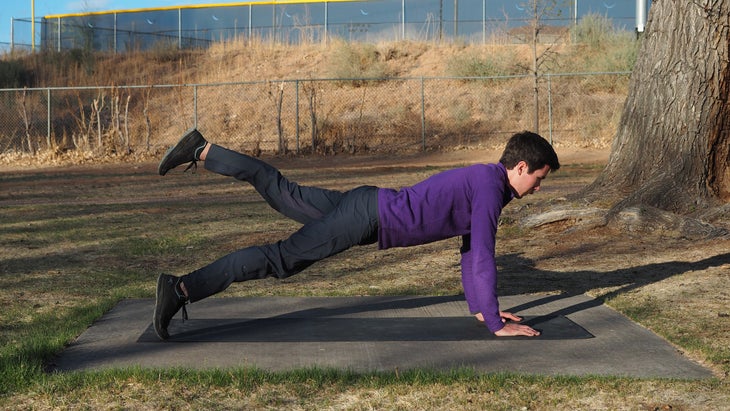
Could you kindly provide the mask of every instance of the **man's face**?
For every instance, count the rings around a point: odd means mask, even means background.
[[[524,161],[520,161],[514,168],[508,171],[508,175],[509,183],[514,193],[516,198],[521,198],[538,190],[539,192],[541,181],[546,178],[550,171],[550,167],[547,165],[540,169],[535,170],[531,173],[528,172],[528,166]]]

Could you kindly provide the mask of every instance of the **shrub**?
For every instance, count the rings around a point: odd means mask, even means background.
[[[34,77],[32,71],[27,69],[24,64],[16,60],[0,60],[0,88],[10,88],[33,87]]]
[[[638,42],[634,33],[629,31],[615,29],[610,19],[598,14],[588,14],[582,18],[578,25],[574,29],[574,37],[578,45],[569,56],[565,56],[564,60],[568,62],[566,69],[573,71],[602,72],[625,71],[631,71],[635,64],[637,57]]]
[[[332,55],[330,61],[330,74],[337,79],[384,79],[389,77],[387,67],[380,53],[374,45],[361,43],[354,44],[342,42],[333,47]],[[359,80],[351,82],[353,86],[358,87],[368,82]]]
[[[520,74],[522,71],[519,64],[519,59],[513,48],[506,48],[496,51],[491,51],[482,55],[475,53],[469,53],[455,57],[448,62],[446,68],[448,75],[459,77],[488,77]]]
[[[573,29],[573,34],[574,38],[577,43],[585,44],[593,48],[599,47],[611,39],[614,33],[613,22],[608,18],[596,13],[585,14]]]

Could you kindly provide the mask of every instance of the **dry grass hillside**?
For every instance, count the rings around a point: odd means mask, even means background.
[[[22,56],[5,55],[2,60],[19,61],[23,71],[28,74],[18,83],[4,86],[48,87],[167,84],[321,78],[374,77],[412,77],[500,75],[528,74],[532,50],[525,44],[499,44],[473,45],[449,43],[395,42],[372,44],[353,44],[336,41],[326,46],[319,44],[289,45],[260,42],[233,41],[214,44],[206,50],[177,50],[173,48],[157,48],[149,51],[112,55],[74,50],[58,53],[53,52]],[[568,72],[619,71],[630,70],[633,65],[635,44],[630,37],[621,36],[611,41],[586,44],[541,45],[538,51],[545,54],[545,61],[542,71],[546,73]]]
[[[76,163],[94,159],[138,161],[155,156],[193,122],[191,83],[204,85],[239,82],[251,84],[201,89],[195,117],[206,131],[218,136],[216,141],[250,153],[291,151],[295,144],[297,151],[327,153],[413,150],[421,147],[422,115],[428,116],[427,132],[431,149],[477,146],[495,147],[511,132],[531,128],[534,116],[532,79],[528,78],[490,82],[439,79],[420,87],[415,81],[313,81],[325,79],[413,79],[439,77],[521,76],[530,73],[532,51],[528,45],[499,43],[480,45],[398,42],[371,44],[337,42],[294,46],[262,42],[236,41],[216,44],[205,50],[179,50],[162,46],[149,51],[116,55],[98,54],[77,50],[21,56],[4,56],[3,64],[21,65],[20,75],[0,77],[6,86],[19,87],[101,87],[90,91],[55,92],[52,100],[60,106],[45,110],[45,96],[23,98],[23,114],[30,118],[30,134],[17,125],[13,135],[0,136],[0,165],[33,162]],[[610,144],[626,93],[626,75],[564,80],[556,77],[552,85],[552,117],[560,120],[564,133],[557,138],[557,145],[606,149]],[[598,41],[539,46],[541,73],[601,72],[630,71],[635,59],[636,41],[629,36],[615,34]],[[292,101],[293,87],[282,80],[305,80],[301,89],[297,89],[298,104],[275,108],[280,100]],[[547,125],[547,81],[541,79],[541,124]],[[53,112],[51,138],[46,137],[45,111]],[[168,88],[129,89],[125,86],[173,85]],[[429,97],[422,109],[420,95],[423,88]],[[10,117],[17,119],[18,108],[12,108]],[[103,103],[97,112],[95,99]],[[7,100],[21,101],[17,94]]]

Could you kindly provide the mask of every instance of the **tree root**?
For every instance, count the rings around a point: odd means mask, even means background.
[[[555,209],[542,213],[530,215],[525,217],[520,220],[520,226],[524,228],[534,228],[559,222],[570,222],[574,226],[586,229],[607,225],[607,218],[608,210],[604,209],[587,207],[578,209],[573,208],[567,209]]]
[[[522,228],[535,228],[553,225],[560,223],[563,227],[567,222],[569,226],[568,231],[608,226],[624,231],[639,233],[652,233],[679,238],[696,239],[703,239],[723,237],[730,237],[730,229],[721,225],[730,223],[730,205],[709,209],[698,216],[687,216],[675,214],[655,207],[643,206],[631,206],[619,209],[607,209],[590,207],[553,209],[549,211],[524,217],[519,223]]]

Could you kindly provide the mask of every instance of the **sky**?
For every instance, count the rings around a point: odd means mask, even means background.
[[[25,19],[29,21],[34,14],[37,22],[42,16],[51,15],[129,9],[166,7],[196,4],[214,4],[233,3],[237,1],[213,0],[8,0],[0,8],[0,50],[9,44],[11,36],[11,19]],[[584,12],[595,12],[633,16],[635,12],[635,0],[566,0],[570,2],[577,1],[580,14]],[[23,28],[16,21],[15,30],[16,41],[20,41],[21,33],[29,35],[30,30],[27,22]],[[488,0],[493,4],[500,3],[500,0]],[[34,3],[34,13],[30,10]],[[28,39],[24,43],[31,43]]]

